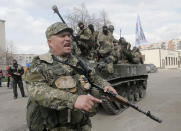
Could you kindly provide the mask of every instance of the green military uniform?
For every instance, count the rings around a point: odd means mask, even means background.
[[[83,68],[79,65],[79,61],[74,55],[69,55],[65,57],[55,56],[50,53],[47,53],[34,58],[26,76],[27,90],[29,94],[29,99],[27,107],[27,124],[30,130],[31,131],[43,131],[43,129],[47,129],[49,131],[91,131],[91,123],[89,118],[89,114],[74,108],[74,104],[78,96],[83,94],[87,94],[89,93],[93,95],[98,93],[93,87],[90,87],[89,82],[85,81],[85,77],[83,74],[79,73],[72,67],[70,65],[81,69]],[[110,85],[104,80],[96,75],[93,70],[90,74],[90,80],[102,86]]]
[[[79,47],[81,51],[81,56],[85,57],[89,59],[90,52],[93,47],[93,42],[92,44],[91,38],[92,34],[89,28],[88,27],[84,27],[81,31],[81,28],[78,32],[78,36],[80,37],[79,40],[79,44],[80,42]]]
[[[97,31],[95,31],[92,33],[91,40],[94,44],[94,49],[97,49],[98,48],[97,41],[99,32]]]
[[[118,44],[114,44],[114,47],[115,55],[117,59],[118,60],[114,62],[116,63],[115,64],[119,63],[118,62],[119,59],[120,61],[121,57],[121,48]]]
[[[111,36],[111,40],[112,38],[113,43],[118,43],[120,41],[116,39],[115,39],[113,35],[114,27],[113,25],[109,25],[108,30],[109,28],[109,33]]]
[[[94,31],[91,36],[92,49],[91,47],[90,50],[90,54],[89,52],[90,56],[89,54],[89,60],[95,60],[96,62],[97,56],[97,50],[98,46],[97,43],[97,39],[99,32],[98,31]]]
[[[121,37],[118,44],[119,44],[121,48],[120,52],[120,56],[119,63],[132,63],[132,56],[130,48],[130,45],[131,47],[130,43],[126,42],[126,40],[122,37]]]
[[[79,56],[81,55],[81,51],[80,48],[78,48],[77,44],[74,40],[72,43],[72,54]]]
[[[113,43],[118,43],[120,41],[116,39],[115,39],[112,32],[109,32],[110,38]]]
[[[131,53],[132,53],[133,59],[133,63],[136,64],[143,64],[143,61],[141,53],[139,50],[139,48],[135,47],[134,47]]]
[[[114,71],[113,64],[116,60],[114,48],[112,36],[108,33],[107,35],[103,33],[99,33],[97,43],[98,41],[99,49],[98,51],[99,55],[99,61],[102,62],[102,61],[106,63],[106,67],[105,67],[107,72],[109,73],[113,73]]]

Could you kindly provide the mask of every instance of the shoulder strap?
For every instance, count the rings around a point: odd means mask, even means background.
[[[65,62],[60,61],[56,56],[52,55],[53,59],[54,60],[61,63],[69,66],[74,69],[77,73],[81,75],[85,75],[85,71],[82,69],[72,65]]]

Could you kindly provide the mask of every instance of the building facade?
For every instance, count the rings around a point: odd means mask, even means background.
[[[18,64],[23,65],[21,66],[26,66],[31,63],[34,56],[37,56],[34,54],[13,54],[13,58],[17,60]]]
[[[144,63],[147,64],[154,64],[156,67],[161,68],[180,68],[181,60],[181,53],[178,51],[169,50],[163,49],[149,49],[147,50],[142,50],[141,52],[144,57]]]
[[[181,51],[181,39],[173,39],[165,42],[155,43],[147,45],[140,45],[139,48],[143,50],[152,49],[165,49],[170,50]]]
[[[4,70],[6,67],[6,54],[5,51],[6,53],[6,48],[5,33],[5,21],[4,20],[0,20],[0,68],[2,68]]]

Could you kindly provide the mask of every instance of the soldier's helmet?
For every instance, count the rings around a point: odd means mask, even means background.
[[[124,37],[120,37],[119,42],[125,42],[125,41]]]
[[[85,24],[81,21],[79,21],[78,24],[78,26],[83,25]]]
[[[137,47],[133,47],[133,51],[138,52],[139,52],[139,48]]]
[[[87,26],[91,29],[95,28],[94,27],[92,24],[90,24]]]
[[[48,27],[45,33],[46,34],[46,38],[48,39],[52,36],[57,34],[63,31],[67,31],[71,33],[73,33],[73,29],[68,27],[67,25],[61,22],[57,22],[53,24]]]
[[[88,25],[88,26],[91,31],[94,32],[94,26],[91,24]]]
[[[110,31],[113,31],[114,30],[114,26],[113,25],[109,25],[109,27],[108,27]]]
[[[101,28],[105,29],[109,28],[105,25]]]

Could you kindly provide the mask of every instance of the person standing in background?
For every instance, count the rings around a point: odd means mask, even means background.
[[[22,66],[16,63],[18,62],[14,59],[13,62],[13,66],[11,66],[8,72],[12,77],[13,87],[14,99],[17,99],[18,95],[17,89],[17,85],[18,83],[18,87],[20,88],[20,90],[22,97],[26,97],[25,94],[23,86],[22,77],[23,73],[24,75],[24,70]]]
[[[11,84],[10,86],[11,79],[10,81],[11,76],[12,75],[8,73],[8,72],[10,68],[10,66],[9,66],[6,68],[8,81],[7,83],[7,87],[10,88]],[[12,87],[11,86],[11,88],[12,88]]]
[[[0,87],[2,87],[2,83],[3,73],[1,67],[0,69]]]

